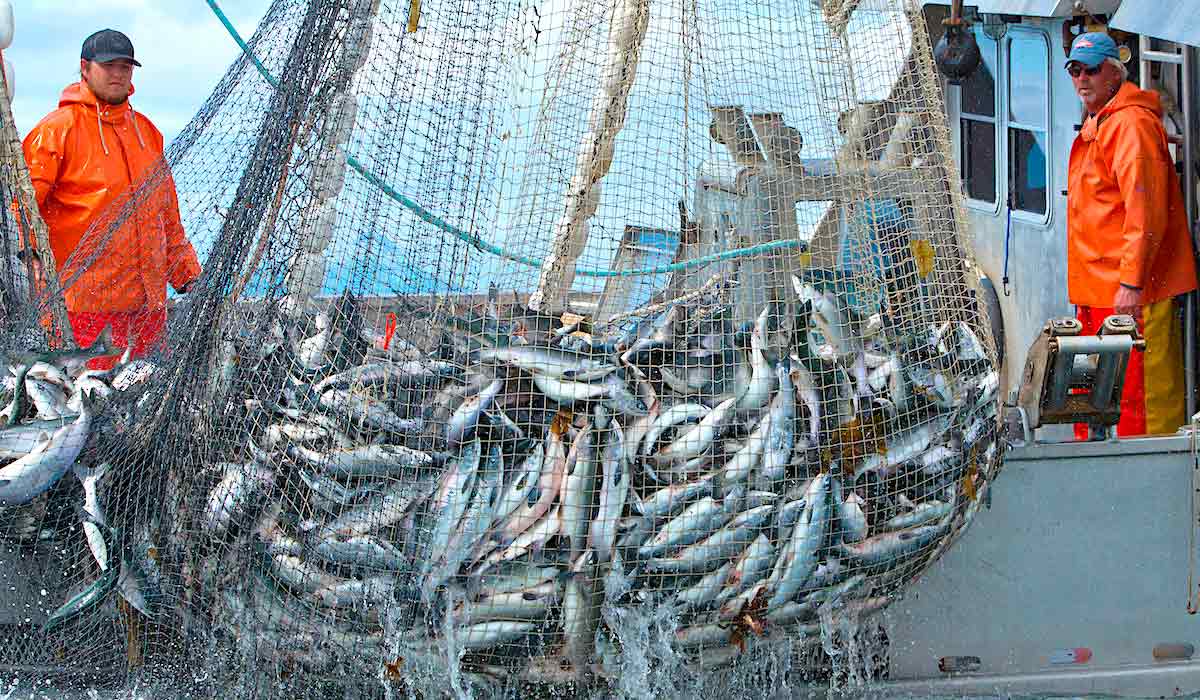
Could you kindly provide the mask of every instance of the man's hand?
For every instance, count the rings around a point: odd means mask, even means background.
[[[1113,307],[1116,314],[1125,314],[1133,316],[1137,320],[1141,320],[1142,316],[1142,291],[1139,289],[1135,289],[1120,285],[1117,292],[1114,297]]]

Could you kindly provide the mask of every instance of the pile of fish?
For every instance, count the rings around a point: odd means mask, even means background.
[[[965,321],[952,321],[899,333],[878,315],[861,317],[835,293],[794,277],[795,300],[768,306],[750,323],[735,324],[730,304],[691,302],[609,333],[490,301],[470,315],[408,308],[400,334],[371,329],[359,301],[346,293],[323,312],[287,310],[263,314],[255,329],[222,335],[198,435],[226,460],[177,477],[175,488],[196,493],[168,517],[193,543],[165,550],[180,553],[181,616],[221,631],[260,663],[324,673],[353,662],[392,669],[404,659],[461,651],[464,663],[480,673],[538,680],[582,680],[604,672],[601,650],[615,643],[602,621],[602,606],[670,605],[678,617],[674,647],[706,666],[731,662],[754,640],[816,635],[823,611],[862,617],[881,608],[971,520],[999,460],[996,432],[997,375],[980,340]],[[75,465],[86,499],[79,515],[99,578],[53,617],[55,625],[92,610],[115,589],[150,616],[162,615],[161,573],[106,523],[97,483],[122,457],[106,452],[96,470],[74,464],[91,427],[92,397],[141,391],[156,376],[138,359],[109,372],[79,371],[78,356],[17,361],[8,427],[1,432],[0,517],[11,518]],[[52,420],[64,425],[24,453],[8,435],[42,435]],[[34,399],[45,383],[58,388],[53,401]],[[47,379],[64,364],[75,370]]]
[[[156,561],[149,555],[148,530],[139,527],[137,536],[124,539],[106,520],[99,489],[110,465],[94,461],[94,439],[107,400],[145,380],[155,366],[114,348],[107,328],[90,350],[8,353],[9,375],[0,380],[0,494],[0,539],[34,548],[48,540],[71,538],[78,532],[95,565],[87,567],[95,574],[93,579],[82,582],[57,609],[46,610],[45,630],[52,630],[99,609],[114,591],[118,591],[138,609],[150,615],[150,601],[158,584]],[[62,495],[79,500],[70,506],[67,527],[55,527],[62,519],[51,517],[52,496]],[[107,355],[120,356],[113,367],[103,370],[87,369],[87,362]],[[70,471],[77,477],[78,488],[66,489],[61,480]],[[32,555],[45,555],[44,547]]]

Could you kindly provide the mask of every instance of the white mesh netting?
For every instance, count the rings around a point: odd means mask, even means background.
[[[49,315],[62,298],[37,283],[30,303],[25,263],[1,257],[8,361],[0,442],[0,534],[13,585],[2,665],[73,663],[101,674],[116,668],[168,668],[160,677],[199,693],[322,693],[331,687],[459,694],[531,683],[598,685],[620,693],[664,694],[700,687],[711,668],[752,666],[737,687],[764,689],[764,668],[812,679],[969,524],[998,465],[996,357],[976,293],[924,17],[908,0],[758,2],[443,0],[275,0],[240,59],[142,186],[113,205],[59,270],[69,310],[106,308],[97,270],[112,272],[116,241],[143,240],[149,255],[160,232],[148,207],[172,187],[205,273],[171,308],[160,345],[107,371],[83,361],[113,348],[72,352]],[[29,203],[6,180],[8,254],[23,245]]]

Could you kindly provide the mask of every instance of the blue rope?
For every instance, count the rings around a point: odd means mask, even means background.
[[[440,230],[456,237],[479,250],[514,262],[533,267],[541,267],[541,261],[509,252],[471,233],[456,227],[396,190],[369,171],[352,155],[347,155],[347,164],[365,179],[422,220]],[[773,241],[743,248],[737,248],[680,262],[651,267],[619,271],[577,268],[576,275],[597,278],[641,276],[668,273],[706,265],[710,263],[761,254],[777,250],[800,247],[803,243],[797,239]],[[215,0],[205,0],[227,31],[272,88],[278,88],[279,84],[245,42]]]
[[[1010,200],[1006,208],[1007,212],[1006,219],[1006,231],[1004,241],[1003,272],[1002,275],[1002,291],[1005,296],[1011,296],[1009,274],[1008,274],[1010,255],[1011,226],[1012,222],[1012,204],[1010,195]]]

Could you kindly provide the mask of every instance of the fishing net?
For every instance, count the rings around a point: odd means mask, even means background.
[[[23,648],[82,669],[168,669],[157,677],[212,695],[404,690],[430,696],[526,683],[591,685],[625,693],[670,694],[764,658],[799,678],[871,635],[872,620],[970,524],[999,465],[996,355],[980,308],[924,16],[907,0],[752,2],[275,0],[238,59],[159,165],[97,220],[68,259],[55,261],[76,338],[118,331],[80,352],[53,319],[63,300],[21,263],[0,269],[9,324],[0,469],[0,537],[23,582],[5,608],[19,612]],[[183,252],[163,242],[174,197],[204,273],[163,309],[124,309],[128,279],[183,285]],[[4,220],[7,246],[22,246],[30,202],[19,199]],[[155,337],[156,323],[166,329],[141,356],[114,358],[133,336]]]

